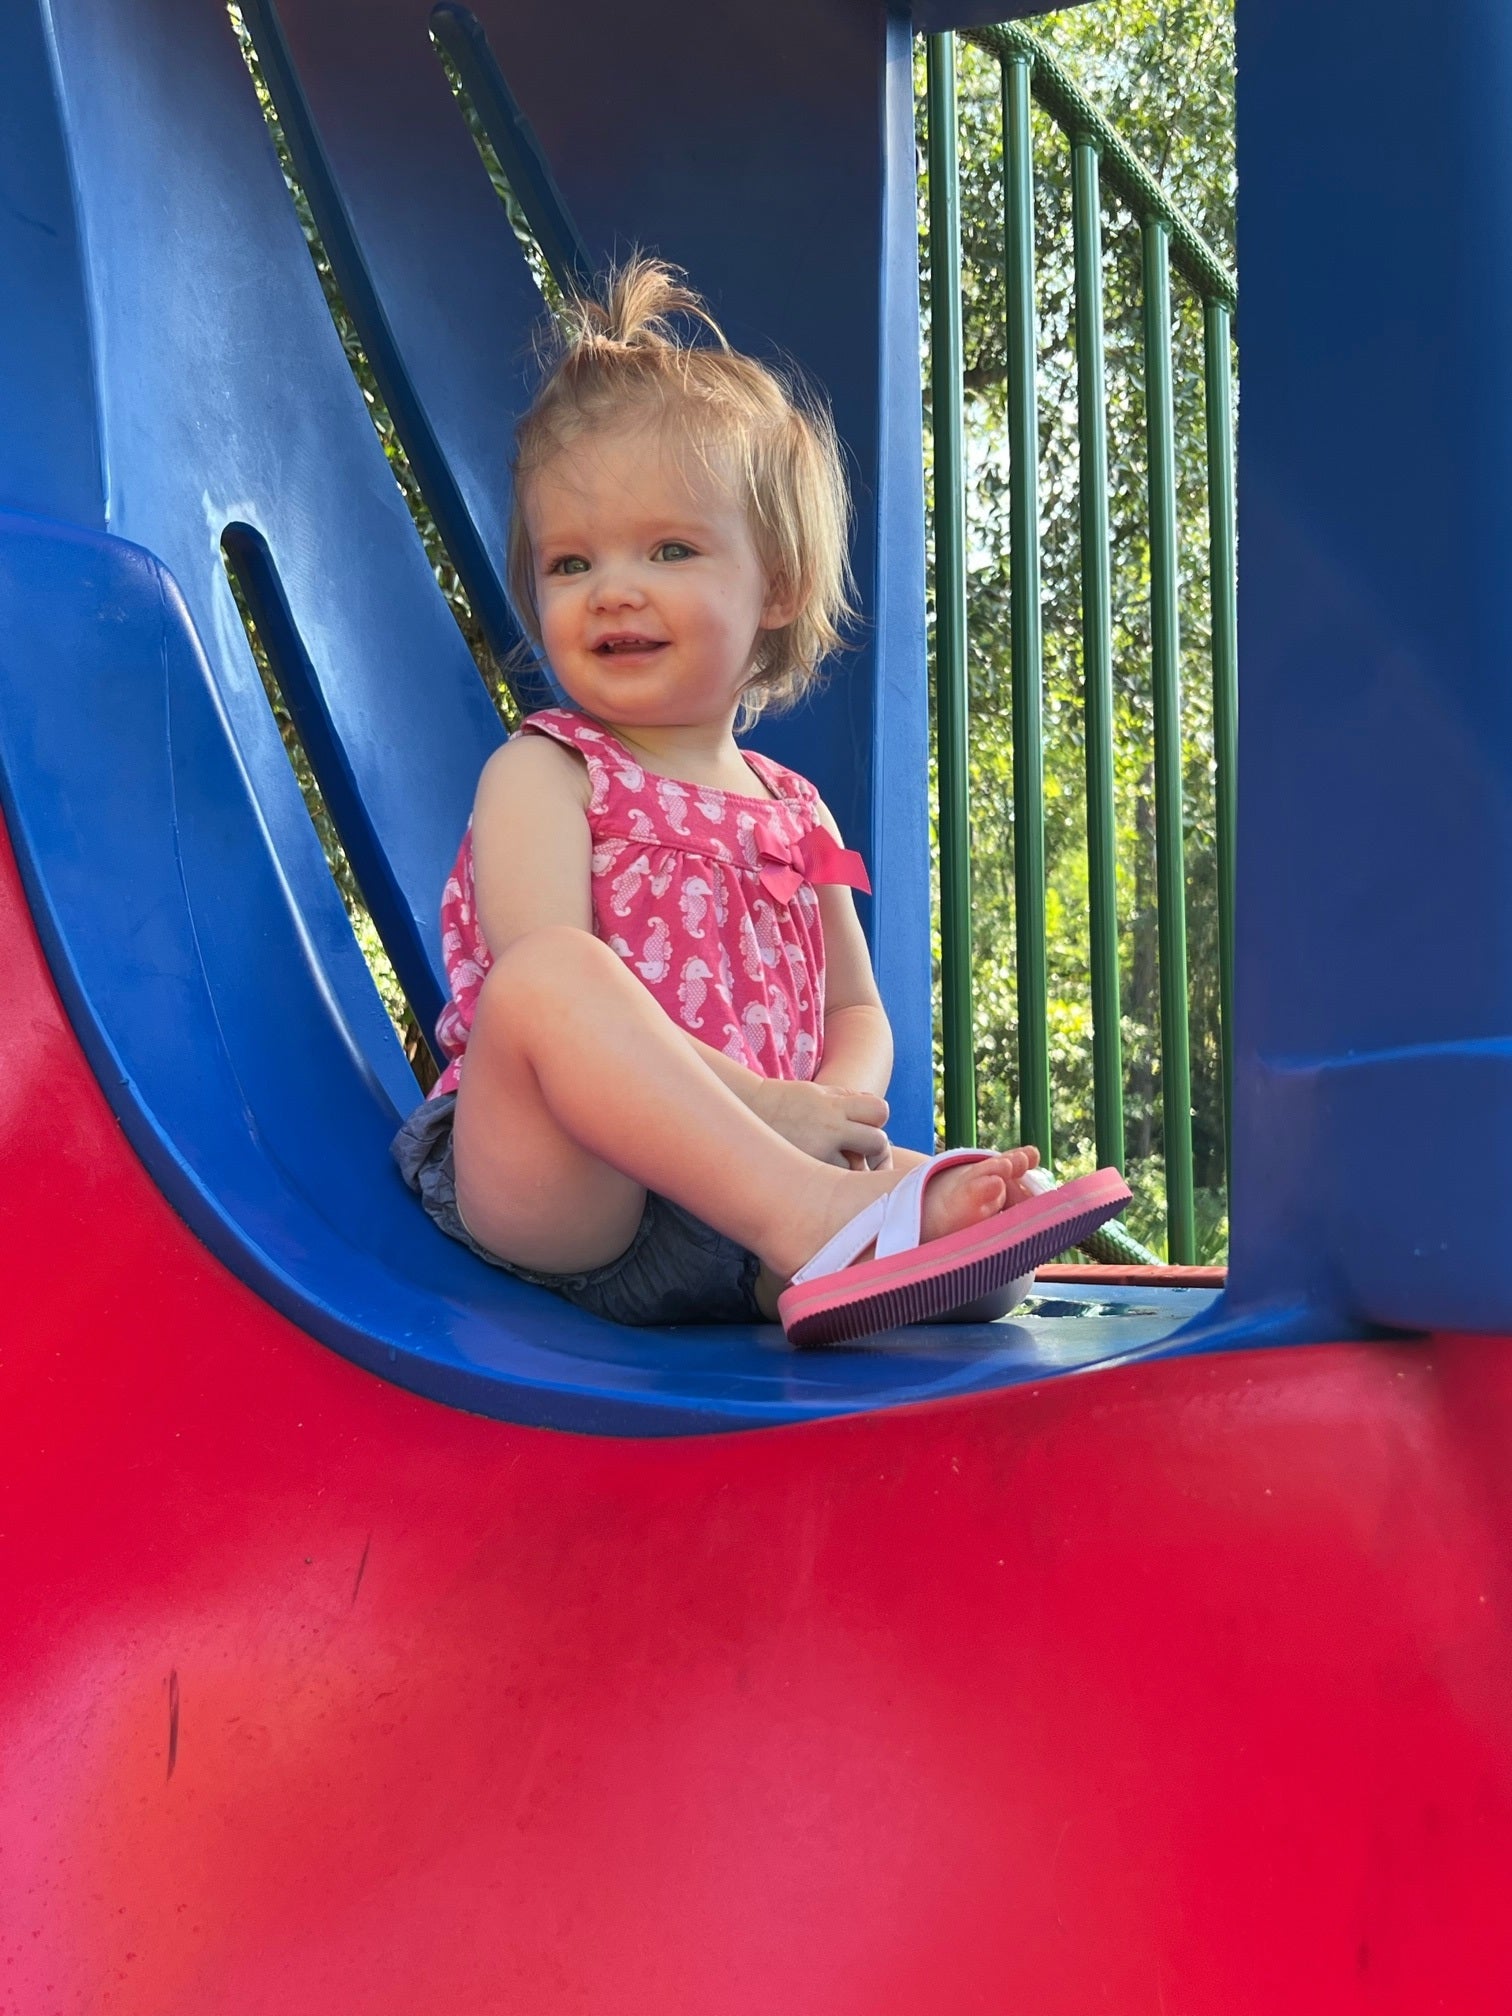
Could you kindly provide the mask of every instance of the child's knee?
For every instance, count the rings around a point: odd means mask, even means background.
[[[579,1000],[594,976],[621,967],[616,955],[590,934],[573,926],[551,924],[523,933],[496,957],[481,990],[474,1028],[503,1014],[515,1019],[534,1008],[553,1013],[564,999]]]

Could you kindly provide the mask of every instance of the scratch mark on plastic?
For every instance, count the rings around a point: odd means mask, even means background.
[[[356,1573],[352,1594],[351,1603],[354,1607],[362,1583],[369,1556],[373,1535],[371,1530],[365,1543]]]
[[[166,1781],[172,1778],[176,1765],[179,1734],[180,1708],[180,1692],[177,1671],[172,1669],[168,1678],[168,1710],[169,1718]]]

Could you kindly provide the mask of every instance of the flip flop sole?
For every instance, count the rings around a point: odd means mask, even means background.
[[[788,1288],[779,1299],[779,1313],[790,1343],[801,1347],[851,1342],[895,1328],[937,1319],[1050,1261],[1083,1238],[1130,1200],[1129,1189],[1115,1170],[1099,1170],[1042,1196],[1025,1200],[997,1216],[901,1254],[860,1263],[818,1281]]]

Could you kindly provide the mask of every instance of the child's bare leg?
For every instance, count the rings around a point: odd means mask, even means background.
[[[571,927],[549,927],[517,940],[495,964],[479,1000],[458,1102],[455,1139],[459,1205],[473,1236],[509,1260],[548,1272],[582,1271],[615,1259],[633,1238],[647,1188],[666,1195],[757,1254],[784,1281],[871,1198],[896,1186],[904,1171],[842,1171],[806,1155],[769,1128],[698,1058],[665,1012],[606,945]],[[945,1173],[927,1192],[923,1234],[931,1238],[997,1212],[1029,1158],[1021,1152]]]

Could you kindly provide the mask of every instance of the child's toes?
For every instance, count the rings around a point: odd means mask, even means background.
[[[1006,1207],[1008,1186],[1001,1174],[992,1170],[985,1170],[967,1184],[967,1194],[971,1207],[971,1216],[976,1219],[983,1219],[997,1214]]]
[[[1008,1198],[1007,1185],[993,1165],[979,1165],[948,1172],[947,1178],[933,1183],[926,1189],[922,1231],[925,1239],[936,1238],[991,1217],[1004,1209]]]

